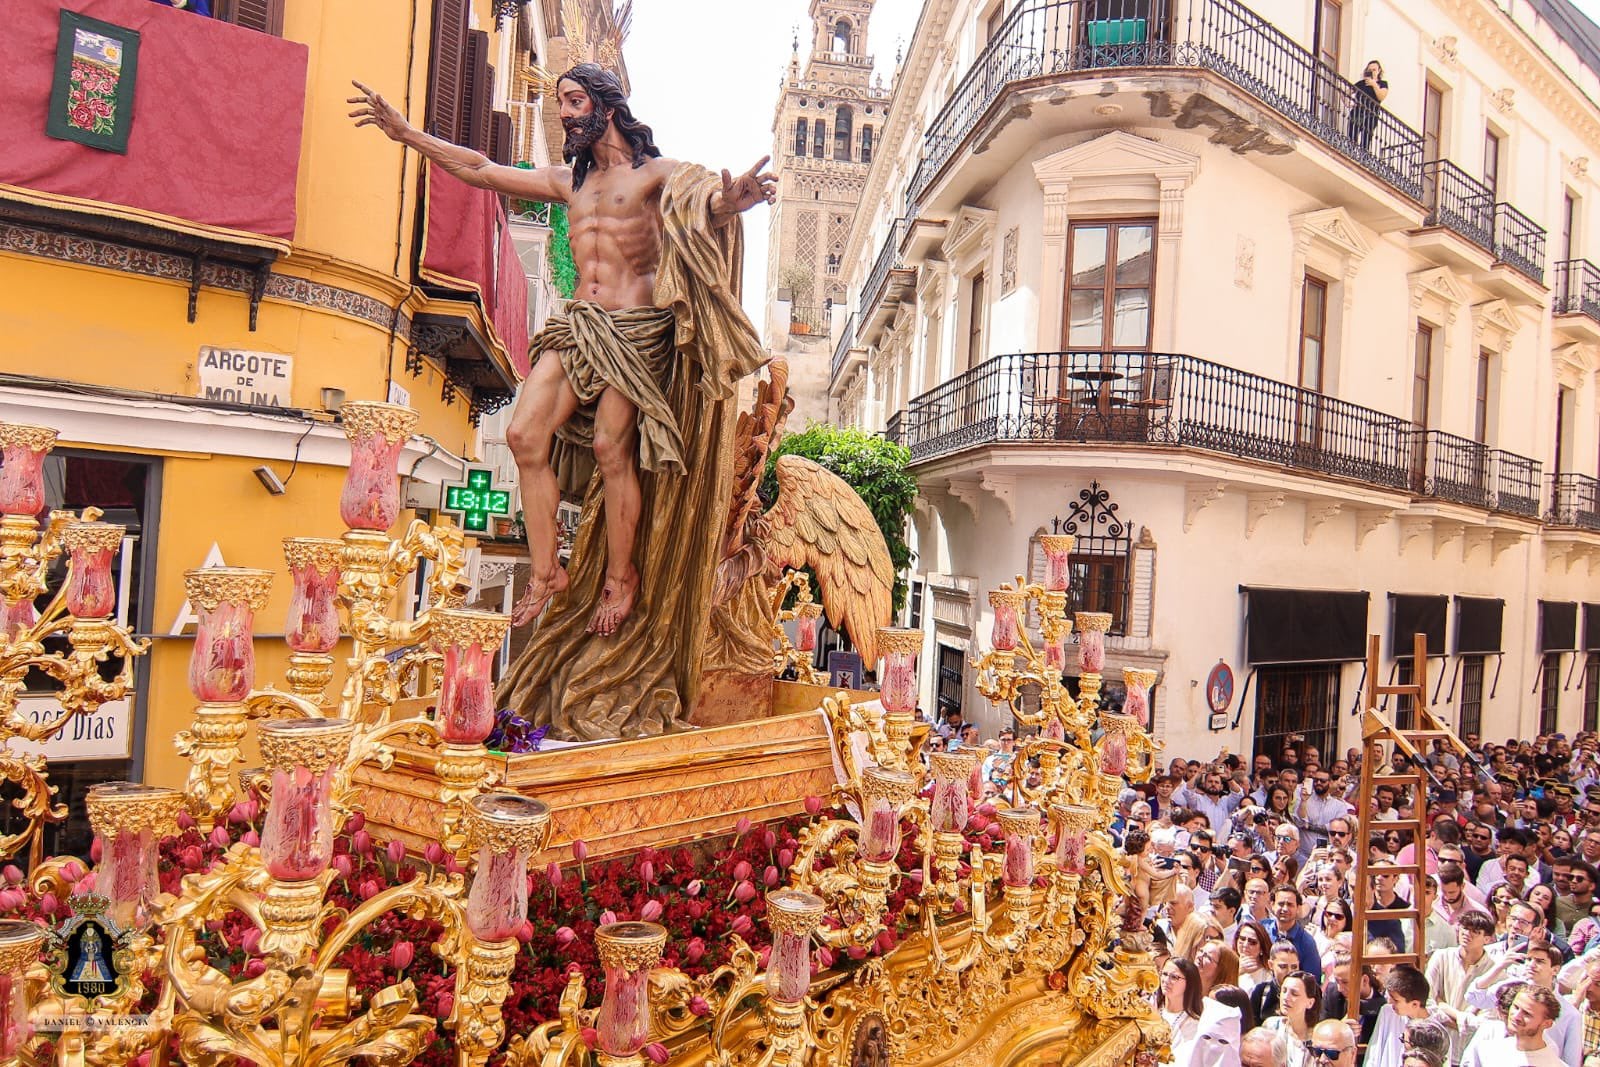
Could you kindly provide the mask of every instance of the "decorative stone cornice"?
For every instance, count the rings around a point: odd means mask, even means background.
[[[1360,550],[1369,536],[1378,529],[1388,523],[1395,513],[1394,509],[1380,508],[1357,508],[1355,512],[1355,547]]]
[[[1225,483],[1218,481],[1191,482],[1186,485],[1185,501],[1184,532],[1189,532],[1201,511],[1220,498],[1225,491]]]
[[[1508,350],[1521,325],[1515,310],[1503,299],[1496,299],[1473,305],[1471,310],[1475,339],[1480,346],[1502,353]]]
[[[1469,296],[1468,292],[1447,267],[1437,267],[1412,273],[1407,276],[1411,307],[1417,311],[1432,311],[1436,320],[1446,326],[1454,324],[1459,307],[1466,302]]]
[[[1578,135],[1594,150],[1600,151],[1600,108],[1540,47],[1532,36],[1491,0],[1440,0],[1439,5],[1445,16],[1510,72],[1531,96],[1553,112],[1557,120]]]
[[[958,263],[986,254],[992,247],[997,214],[994,210],[963,205],[955,218],[949,223],[941,249],[946,261],[953,263]]]
[[[1305,507],[1305,523],[1303,543],[1309,546],[1316,530],[1341,512],[1343,505],[1340,501],[1312,499],[1307,501]]]
[[[1245,535],[1247,540],[1253,537],[1262,520],[1270,513],[1283,506],[1288,496],[1284,491],[1249,492]]]

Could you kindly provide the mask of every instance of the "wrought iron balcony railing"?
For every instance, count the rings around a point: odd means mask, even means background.
[[[1494,250],[1496,261],[1510,266],[1536,282],[1543,283],[1546,242],[1546,231],[1509,203],[1500,201],[1494,205]]]
[[[1410,438],[1412,473],[1410,489],[1414,494],[1480,508],[1489,508],[1492,502],[1491,483],[1490,450],[1482,443],[1438,430],[1414,430]]]
[[[837,380],[844,366],[849,350],[854,343],[857,317],[852,313],[845,322],[833,353],[830,368],[830,382]]]
[[[1486,251],[1493,253],[1495,249],[1495,206],[1493,190],[1449,160],[1428,160],[1421,165],[1423,200],[1429,210],[1424,225],[1445,227]]]
[[[829,332],[831,316],[831,305],[818,306],[797,304],[791,304],[790,311],[789,334],[800,336],[810,336],[826,338]]]
[[[1016,7],[985,47],[928,128],[921,162],[907,187],[907,214],[912,214],[921,197],[989,107],[1011,83],[1060,74],[1120,68],[1186,68],[1212,70],[1405,196],[1421,199],[1422,136],[1385,109],[1369,105],[1370,98],[1268,21],[1235,0],[1194,0],[1181,8],[1174,0],[1034,0]]]
[[[885,425],[884,434],[885,439],[892,443],[905,444],[902,428],[902,423],[905,413],[901,411],[890,416]]]
[[[1600,269],[1587,260],[1570,260],[1559,262],[1555,266],[1553,305],[1553,314],[1583,314],[1600,323]]]
[[[1600,531],[1600,479],[1585,475],[1572,473],[1557,473],[1551,477],[1551,505],[1547,518],[1550,524],[1596,531]]]
[[[862,288],[858,305],[858,317],[863,320],[869,318],[883,294],[891,270],[904,266],[900,248],[909,222],[904,216],[894,220]]]
[[[1494,476],[1492,506],[1496,510],[1535,519],[1539,514],[1540,506],[1542,465],[1536,460],[1503,450],[1492,450],[1490,457]]]
[[[911,402],[900,425],[914,463],[993,442],[1121,442],[1197,448],[1398,489],[1409,486],[1409,425],[1402,419],[1264,377],[1184,355],[1128,353],[1073,352],[998,356]]]
[[[988,444],[1061,442],[1138,444],[1200,449],[1396,490],[1525,515],[1538,514],[1539,463],[1438,431],[1419,431],[1399,417],[1265,377],[1185,355],[1141,353],[1073,352],[1000,355],[915,399],[893,419],[895,438],[910,448],[914,464]]]

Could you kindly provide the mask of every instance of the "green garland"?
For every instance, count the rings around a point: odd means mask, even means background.
[[[549,204],[550,224],[552,233],[547,252],[548,259],[555,287],[563,299],[570,300],[574,295],[578,280],[578,274],[573,258],[569,239],[568,214],[565,204]]]
[[[532,218],[549,226],[553,235],[546,251],[553,281],[561,298],[571,300],[577,286],[577,271],[572,257],[566,205],[518,199],[511,201],[511,209],[518,215]],[[522,169],[535,169],[532,163],[522,161],[513,165]]]

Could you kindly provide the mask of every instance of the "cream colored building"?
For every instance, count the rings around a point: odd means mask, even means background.
[[[798,35],[772,120],[774,172],[779,176],[779,197],[770,215],[765,336],[768,349],[788,360],[796,408],[789,422],[794,430],[827,418],[832,335],[848,316],[843,271],[845,245],[884,126],[890,92],[873,73],[874,58],[866,49],[873,0],[810,0],[811,32],[803,66]]]
[[[1077,606],[1114,612],[1108,665],[1158,668],[1155,725],[1173,754],[1277,749],[1290,731],[1342,749],[1355,742],[1366,633],[1383,634],[1383,679],[1410,677],[1409,633],[1430,633],[1429,687],[1452,724],[1499,738],[1596,727],[1599,700],[1600,596],[1600,419],[1594,378],[1600,365],[1600,118],[1600,32],[1564,0],[1304,0],[1249,9],[1231,0],[927,0],[903,66],[842,259],[854,320],[836,338],[830,392],[839,420],[885,431],[910,446],[922,493],[913,527],[917,562],[908,620],[928,630],[925,706],[955,703],[992,733],[1001,718],[973,691],[969,652],[988,644],[988,590],[1037,562],[1032,536],[1055,528],[1078,534]],[[1351,84],[1376,57],[1390,92],[1375,112]],[[1232,687],[1208,685],[1219,662],[1231,670]]]

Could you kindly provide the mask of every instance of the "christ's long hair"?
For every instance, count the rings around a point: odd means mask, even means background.
[[[598,110],[603,110],[633,149],[633,167],[642,166],[647,158],[658,157],[662,154],[653,141],[653,133],[649,126],[636,119],[628,105],[626,95],[618,76],[594,63],[582,63],[566,71],[558,81],[571,81],[582,87]],[[565,156],[572,169],[572,189],[578,191],[595,162],[591,147]]]

